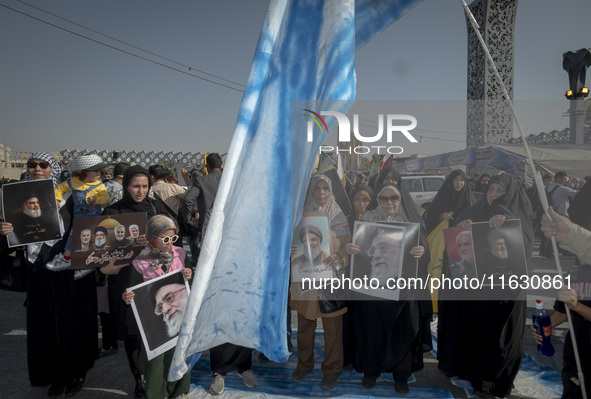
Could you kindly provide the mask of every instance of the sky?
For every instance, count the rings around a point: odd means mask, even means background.
[[[75,149],[193,152],[227,152],[267,6],[268,0],[177,0],[173,1],[137,0],[63,0],[50,2],[38,0],[0,0],[0,140],[17,152]],[[420,143],[404,145],[405,155],[442,153],[465,148],[466,115],[464,102],[466,98],[467,29],[460,0],[424,0],[356,53],[357,97],[358,102],[392,101],[395,113],[417,112],[418,125],[414,132]],[[591,14],[591,0],[519,0],[515,32],[514,98],[518,116],[526,135],[568,128],[568,118],[563,116],[569,105],[564,95],[568,87],[568,75],[562,68],[562,53],[591,46],[588,19]],[[365,122],[367,130],[377,125]]]

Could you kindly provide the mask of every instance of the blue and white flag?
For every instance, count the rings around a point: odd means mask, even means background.
[[[297,100],[319,110],[346,113],[355,97],[355,77],[354,64],[355,50],[368,42],[420,0],[271,0],[254,57],[253,63],[208,229],[201,252],[187,309],[169,375],[169,380],[179,380],[188,370],[185,360],[188,356],[227,342],[259,350],[273,361],[283,362],[288,359],[286,327],[291,231],[301,216],[306,191],[318,149],[327,135],[315,135],[313,142],[307,142],[306,127],[307,120],[300,106],[292,107],[292,101]],[[336,124],[335,118],[328,118],[327,132]]]

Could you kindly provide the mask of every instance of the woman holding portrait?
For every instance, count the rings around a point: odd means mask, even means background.
[[[64,249],[66,239],[70,233],[73,209],[71,198],[59,208],[60,222],[65,231],[61,239],[40,243],[26,244],[27,260],[27,353],[29,377],[32,386],[49,386],[48,397],[59,397],[65,392],[67,396],[73,396],[82,389],[87,371],[92,367],[97,356],[98,337],[95,278],[93,273],[79,280],[74,280],[74,270],[55,272],[46,269],[45,264]],[[55,188],[60,182],[61,167],[51,155],[45,152],[35,152],[27,161],[26,181],[46,179],[52,179]],[[1,222],[1,235],[6,235],[13,231],[11,223]]]
[[[508,292],[504,290],[503,294],[508,295],[509,299],[490,300],[440,301],[439,305],[440,311],[438,327],[438,349],[439,369],[446,375],[459,377],[470,381],[476,395],[483,397],[504,397],[510,394],[514,380],[519,370],[523,352],[523,337],[525,330],[525,314],[526,306],[524,292]],[[526,258],[529,263],[531,257],[533,244],[533,230],[531,218],[531,205],[523,186],[516,178],[506,174],[501,174],[490,179],[484,198],[469,208],[458,217],[457,224],[467,230],[471,230],[472,222],[488,222],[491,228],[496,229],[501,228],[506,219],[519,219],[522,227]]]
[[[423,367],[422,353],[432,348],[429,324],[432,316],[432,306],[427,293],[415,291],[404,293],[405,297],[398,301],[382,300],[358,300],[351,303],[351,317],[354,330],[356,353],[354,364],[356,370],[364,374],[362,385],[365,389],[373,389],[381,372],[392,372],[395,383],[395,391],[399,394],[405,395],[409,393],[408,381],[412,372]],[[378,187],[376,193],[362,219],[367,222],[407,222],[420,224],[419,245],[412,247],[410,252],[418,261],[419,277],[426,277],[426,271],[429,260],[428,246],[425,235],[424,223],[406,188],[402,184],[389,182]],[[379,263],[380,258],[384,258],[386,249],[379,246],[377,250],[370,249],[368,254]],[[346,251],[352,255],[361,253],[359,245],[349,244]],[[400,182],[400,178],[395,171],[396,182]]]
[[[321,388],[326,390],[334,388],[343,368],[342,315],[347,311],[347,307],[328,313],[322,313],[320,309],[317,290],[304,291],[299,283],[292,283],[290,297],[290,307],[296,310],[298,315],[298,335],[297,339],[298,361],[291,378],[293,382],[299,383],[304,381],[306,377],[314,368],[314,341],[317,319],[322,318],[324,330],[325,346],[325,357],[321,366],[323,374]],[[333,267],[333,276],[337,276],[339,272],[347,266],[348,258],[345,249],[345,245],[350,242],[351,238],[346,217],[337,203],[332,192],[332,181],[326,175],[317,175],[311,179],[304,206],[304,212],[311,212],[327,216],[331,233],[331,253],[323,262]],[[292,246],[292,254],[297,250],[297,246]]]
[[[139,332],[132,315],[131,308],[122,301],[122,295],[130,285],[131,268],[130,264],[107,265],[100,268],[98,272],[109,275],[108,295],[109,299],[109,311],[112,320],[113,336],[118,340],[123,340],[130,368],[135,380],[135,398],[144,398],[146,394],[140,350],[141,346]],[[102,215],[114,215],[128,213],[146,212],[148,219],[158,214],[169,216],[162,203],[148,197],[151,182],[149,172],[140,165],[130,166],[125,172],[122,184],[124,192],[122,199],[104,209]],[[137,242],[146,245],[145,235],[140,235]]]

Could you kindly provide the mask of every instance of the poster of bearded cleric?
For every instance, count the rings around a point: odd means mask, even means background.
[[[128,292],[133,291],[135,295],[132,304],[132,309],[145,346],[148,360],[160,355],[176,345],[180,328],[182,324],[186,307],[190,292],[189,285],[181,273],[182,268],[127,289]]]
[[[359,253],[352,255],[350,268],[351,290],[363,294],[384,299],[397,300],[401,299],[401,290],[408,293],[408,287],[399,284],[417,276],[418,261],[410,253],[411,248],[417,246],[419,241],[419,224],[413,223],[372,223],[355,221],[352,243],[359,246]],[[360,297],[356,299],[372,299],[368,297]]]
[[[46,180],[26,181],[6,184],[2,185],[2,210],[5,221],[12,224],[13,230],[7,237],[9,247],[38,242],[60,239],[62,235],[60,228],[57,205],[53,183],[51,179]]]
[[[528,275],[527,264],[522,233],[521,223],[519,219],[511,219],[504,222],[501,228],[497,229],[491,228],[488,222],[480,222],[472,224],[472,232],[474,251],[475,264],[477,268],[479,277],[484,280],[484,286],[495,286],[501,284],[501,279],[504,279],[505,287],[507,287],[510,276],[519,276]]]
[[[124,263],[129,263],[140,253],[144,246],[136,242],[140,235],[145,234],[147,213],[125,213],[116,215],[88,217],[74,219],[72,231],[72,269],[84,269],[102,267],[112,262],[116,265]]]
[[[292,246],[297,246],[297,252],[292,256],[291,260],[292,282],[301,282],[305,278],[320,280],[325,278],[329,279],[333,277],[332,267],[324,262],[331,254],[331,232],[329,226],[328,219],[325,215],[321,216],[313,216],[315,213],[305,213],[294,232],[292,239]]]

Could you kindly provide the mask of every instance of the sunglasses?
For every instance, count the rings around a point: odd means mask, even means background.
[[[163,311],[162,309],[164,304],[167,303],[165,304],[171,305],[174,301],[177,293],[178,293],[186,289],[186,287],[185,287],[181,289],[167,294],[160,303],[157,304],[154,311],[156,315],[162,315]]]
[[[27,168],[34,169],[38,166],[39,166],[43,169],[47,169],[51,165],[47,162],[43,161],[39,162],[32,161],[28,162],[27,163]]]
[[[395,195],[391,196],[379,196],[378,198],[380,202],[388,202],[386,201],[394,202],[399,200],[400,198],[399,196]]]
[[[175,235],[171,236],[157,237],[158,239],[162,241],[163,244],[175,243],[178,239],[179,237],[178,235]]]

